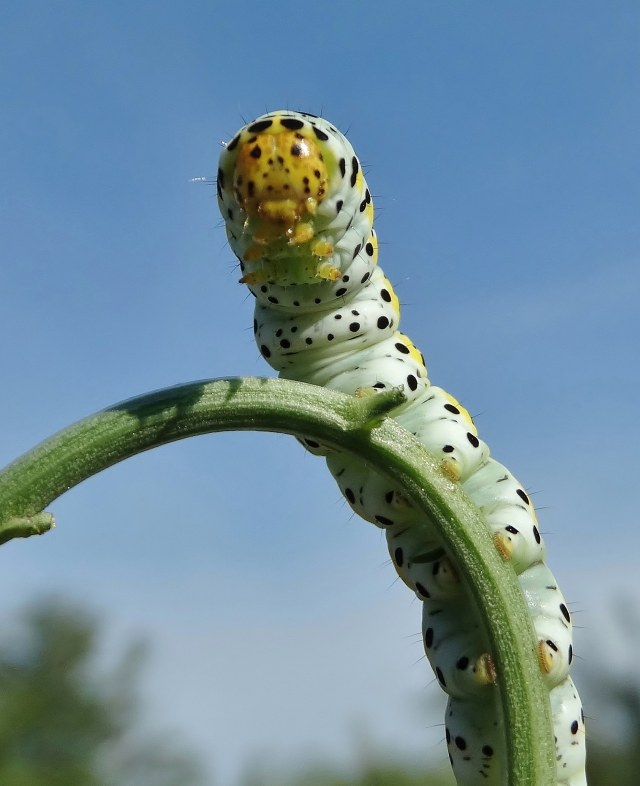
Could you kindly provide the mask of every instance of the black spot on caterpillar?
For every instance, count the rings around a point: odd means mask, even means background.
[[[409,400],[396,417],[441,463],[443,471],[462,487],[483,514],[500,554],[511,562],[526,596],[533,624],[540,667],[549,690],[556,740],[558,785],[584,785],[584,724],[580,700],[568,672],[572,658],[571,618],[553,575],[544,562],[545,551],[534,508],[522,486],[503,465],[493,459],[464,407],[445,391],[430,384],[423,357],[410,339],[398,331],[401,310],[392,286],[378,266],[378,244],[373,226],[374,206],[356,154],[347,139],[325,120],[302,113],[279,111],[264,115],[239,131],[221,154],[218,175],[218,199],[231,247],[241,263],[242,280],[256,297],[256,341],[265,360],[283,376],[351,393],[364,390],[379,391],[402,384]],[[328,452],[315,442],[302,439],[307,450],[327,457],[328,465],[350,506],[362,517],[384,529],[395,569],[423,603],[423,642],[439,683],[450,696],[445,718],[447,746],[459,785],[502,784],[503,749],[492,660],[474,613],[461,590],[457,571],[412,506],[376,474],[347,456]]]

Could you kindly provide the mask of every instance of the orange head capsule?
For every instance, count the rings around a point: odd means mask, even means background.
[[[298,225],[307,216],[314,216],[318,206],[326,196],[328,185],[328,176],[323,157],[315,141],[307,138],[296,132],[286,130],[279,133],[258,133],[241,145],[238,151],[234,175],[234,191],[236,199],[250,219],[259,219],[265,239],[283,236],[295,242],[304,242],[313,236],[313,232],[299,230]]]

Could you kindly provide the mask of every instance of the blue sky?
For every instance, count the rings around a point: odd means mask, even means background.
[[[637,575],[638,372],[640,63],[640,7],[634,2],[595,3],[345,2],[339,11],[297,3],[137,2],[20,2],[4,3],[0,13],[0,313],[2,375],[0,465],[72,421],[119,400],[168,384],[215,376],[269,373],[251,340],[251,311],[217,214],[214,188],[189,179],[214,175],[220,146],[243,122],[271,109],[290,107],[323,114],[349,135],[363,162],[376,204],[382,264],[404,302],[403,326],[426,354],[431,380],[453,392],[475,415],[482,435],[534,495],[548,543],[549,561],[574,609],[581,611],[576,649],[592,668],[605,656],[592,643],[604,628],[607,603],[633,589]],[[351,516],[323,466],[287,437],[239,433],[199,438],[137,457],[81,485],[53,505],[59,528],[37,541],[11,543],[2,549],[0,621],[5,623],[28,599],[62,592],[92,605],[108,620],[112,643],[140,632],[154,643],[145,696],[155,721],[191,741],[211,764],[212,784],[230,784],[253,761],[293,764],[310,751],[336,761],[352,761],[368,746],[444,763],[441,699],[417,642],[419,604],[394,579],[379,532]]]

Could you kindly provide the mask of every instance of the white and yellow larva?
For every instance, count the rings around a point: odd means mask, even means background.
[[[256,297],[254,331],[262,355],[283,377],[329,387],[352,395],[403,386],[408,400],[393,416],[442,461],[443,472],[459,483],[482,512],[501,554],[514,565],[536,630],[539,664],[549,689],[557,749],[557,778],[559,786],[585,785],[585,729],[580,700],[569,673],[573,656],[570,612],[552,574],[544,563],[545,549],[532,503],[521,485],[503,465],[491,458],[467,411],[449,394],[429,383],[423,356],[399,329],[400,309],[394,290],[377,264],[378,246],[373,225],[374,206],[358,160],[348,140],[326,120],[304,113],[276,110],[243,127],[221,153],[217,179],[218,199],[231,247],[240,261],[242,280]],[[459,785],[502,783],[502,743],[493,664],[474,613],[463,593],[455,570],[414,508],[380,476],[352,459],[302,439],[308,450],[327,457],[328,465],[349,505],[361,516],[385,530],[390,554],[399,575],[423,603],[423,635],[425,652],[443,689],[450,697],[446,713],[446,740]]]

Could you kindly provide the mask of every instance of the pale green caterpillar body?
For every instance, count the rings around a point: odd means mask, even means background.
[[[504,466],[493,459],[467,411],[447,392],[430,384],[423,356],[410,340],[398,330],[401,309],[395,291],[377,264],[378,244],[373,226],[374,206],[358,159],[347,139],[325,119],[303,113],[276,110],[243,127],[222,151],[217,177],[218,199],[230,244],[240,262],[242,280],[256,297],[254,331],[262,356],[284,377],[363,396],[402,385],[408,400],[392,414],[437,458],[448,477],[459,483],[484,516],[499,551],[517,573],[531,615],[541,671],[549,690],[557,751],[557,783],[562,786],[586,785],[584,719],[580,700],[569,673],[573,657],[571,617],[555,579],[545,563],[545,547],[538,528],[535,510],[523,487]],[[449,696],[445,722],[448,751],[459,786],[502,783],[504,761],[501,723],[493,662],[473,608],[462,591],[455,567],[443,553],[437,538],[402,494],[366,465],[301,438],[308,450],[324,456],[346,500],[356,513],[385,530],[389,551],[398,574],[422,602],[424,649],[439,682]]]

